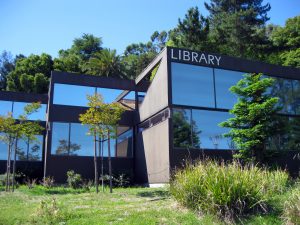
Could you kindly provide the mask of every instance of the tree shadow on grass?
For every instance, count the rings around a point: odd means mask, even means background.
[[[154,190],[149,189],[151,190],[148,189],[147,191],[141,191],[136,194],[136,195],[140,197],[153,198],[167,198],[171,195],[170,194],[168,190],[160,190],[152,189]]]

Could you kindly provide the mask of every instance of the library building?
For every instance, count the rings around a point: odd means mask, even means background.
[[[135,80],[129,80],[110,77],[87,75],[53,71],[51,75],[49,90],[48,94],[30,94],[4,91],[0,92],[0,115],[6,115],[11,111],[14,118],[18,118],[26,104],[34,102],[41,102],[40,110],[30,115],[29,120],[37,120],[45,128],[43,132],[37,135],[37,141],[19,141],[16,166],[16,170],[34,178],[42,178],[44,173],[54,178],[55,182],[62,183],[66,181],[66,171],[73,170],[86,179],[94,179],[94,147],[93,136],[88,136],[88,126],[80,124],[79,115],[87,110],[87,96],[96,93],[100,93],[106,103],[118,102],[126,108],[119,123],[115,137],[109,140],[112,151],[112,174],[128,174],[136,184],[159,184],[168,182],[174,170],[181,167],[189,160],[195,160],[207,157],[230,160],[236,149],[232,140],[223,136],[230,130],[218,125],[232,116],[229,111],[237,101],[237,97],[229,91],[230,87],[236,84],[247,73],[261,73],[265,76],[275,78],[275,83],[269,91],[274,96],[279,97],[279,103],[282,109],[278,115],[284,122],[280,134],[270,138],[267,148],[273,148],[278,152],[285,152],[274,156],[274,162],[292,172],[298,172],[300,167],[300,159],[294,156],[300,149],[300,69],[275,65],[222,55],[194,51],[170,47],[166,47],[143,71]],[[5,173],[7,156],[7,145],[0,141],[0,174]],[[105,173],[108,173],[108,140],[103,140],[104,165]]]

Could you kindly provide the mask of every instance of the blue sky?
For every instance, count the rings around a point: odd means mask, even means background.
[[[65,49],[70,47],[74,38],[79,37],[84,33],[90,33],[103,38],[103,46],[117,50],[120,55],[123,52],[126,46],[132,43],[143,42],[148,41],[152,33],[156,30],[168,30],[176,26],[179,18],[183,18],[188,9],[194,6],[198,6],[203,14],[207,15],[203,0],[153,0],[149,1],[135,0],[111,0],[107,1],[93,0],[0,0],[0,52],[7,50],[15,54],[21,53],[27,55],[32,53],[37,54],[45,52],[55,57],[59,49]],[[300,14],[300,0],[265,0],[263,1],[271,3],[272,8],[268,15],[272,18],[269,23],[284,25],[286,19]]]

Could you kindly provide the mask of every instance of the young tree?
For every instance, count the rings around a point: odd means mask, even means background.
[[[94,156],[95,178],[96,191],[98,194],[98,178],[97,155],[97,137],[99,137],[98,141],[102,143],[102,149],[99,143],[99,150],[101,153],[101,157],[102,169],[103,167],[103,141],[107,136],[108,144],[109,171],[110,181],[110,192],[112,192],[112,183],[111,166],[111,162],[110,139],[112,136],[112,134],[115,134],[117,124],[124,110],[118,103],[114,103],[108,104],[104,103],[102,96],[100,94],[97,94],[87,97],[89,101],[88,105],[89,109],[85,113],[80,115],[79,119],[81,123],[89,126],[89,135],[94,135]],[[103,185],[103,173],[102,175],[102,187]]]
[[[266,91],[272,86],[275,81],[271,78],[262,78],[263,74],[245,74],[243,79],[239,81],[236,85],[231,87],[230,91],[238,96],[238,101],[230,111],[235,117],[231,118],[224,122],[220,123],[220,127],[226,127],[232,129],[224,136],[231,137],[239,151],[235,156],[248,161],[257,162],[262,162],[265,160],[266,152],[266,143],[269,138],[274,135],[273,133],[276,129],[277,125],[276,120],[276,114],[280,109],[277,105],[279,98],[270,96]]]
[[[6,191],[10,190],[11,158],[13,145],[14,145],[13,168],[12,187],[12,191],[14,191],[15,180],[16,162],[16,156],[18,153],[18,143],[19,139],[23,139],[27,141],[35,141],[36,137],[35,135],[41,132],[43,128],[36,122],[28,121],[28,116],[34,112],[36,112],[40,107],[40,103],[32,103],[24,106],[24,112],[17,120],[12,117],[12,113],[10,112],[5,116],[0,115],[0,130],[1,134],[0,136],[0,140],[6,143],[8,147],[7,159],[6,182]]]
[[[15,131],[15,120],[12,116],[12,112],[8,112],[8,114],[3,116],[4,115],[0,115],[0,129],[1,133],[0,137],[0,141],[5,142],[3,143],[7,144],[7,158],[6,177],[6,186],[5,190],[8,191],[10,190],[10,181],[11,161],[11,153],[14,141],[13,139]]]
[[[117,128],[118,122],[119,122],[124,111],[124,108],[119,104],[115,102],[110,104],[105,104],[105,106],[102,114],[103,118],[103,122],[106,129],[108,140],[108,159],[109,169],[110,189],[110,193],[112,193],[112,173],[111,156],[111,152],[110,139],[113,138],[117,138]]]
[[[13,134],[15,143],[14,150],[13,170],[12,187],[12,191],[14,191],[15,185],[16,160],[16,157],[18,153],[18,143],[20,139],[25,141],[26,142],[30,143],[31,142],[37,141],[36,135],[40,133],[41,133],[44,128],[40,126],[38,122],[28,121],[28,116],[35,112],[37,112],[41,106],[42,105],[39,102],[28,104],[24,107],[24,111],[23,114],[19,116],[18,120],[13,126],[13,130],[14,130]]]
[[[102,141],[105,134],[105,130],[103,124],[103,120],[102,116],[103,112],[102,113],[104,102],[102,96],[99,94],[88,96],[87,97],[89,101],[88,105],[89,109],[83,114],[80,114],[79,119],[83,125],[88,125],[89,127],[89,131],[88,135],[92,135],[94,138],[94,168],[95,174],[94,183],[96,187],[96,191],[98,194],[98,177],[97,154],[97,137],[99,137],[99,142],[100,140],[100,136]],[[103,175],[102,178],[103,180]],[[102,184],[103,186],[103,181]]]

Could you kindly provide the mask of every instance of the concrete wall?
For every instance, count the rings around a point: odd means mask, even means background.
[[[166,58],[163,58],[158,69],[154,79],[153,80],[142,103],[139,107],[140,119],[142,121],[157,113],[159,111],[163,109],[168,106],[168,85],[167,66],[167,62]]]
[[[169,120],[166,120],[152,127],[145,130],[138,135],[138,144],[135,159],[135,171],[136,181],[139,183],[165,183],[169,182],[169,172],[170,168],[169,161]]]

